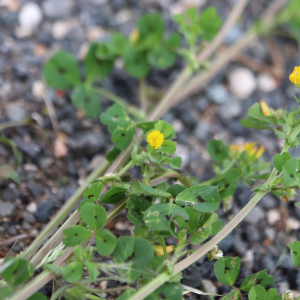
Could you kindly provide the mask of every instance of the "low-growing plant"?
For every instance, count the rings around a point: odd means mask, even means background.
[[[234,286],[240,271],[241,261],[239,257],[225,257],[217,244],[231,232],[268,192],[287,202],[294,200],[296,189],[300,188],[300,159],[294,158],[288,151],[300,145],[300,110],[274,110],[262,101],[253,105],[248,111],[248,117],[240,121],[246,127],[273,131],[279,139],[286,139],[281,153],[274,156],[273,161],[274,168],[270,171],[270,164],[261,159],[265,148],[254,143],[227,145],[220,140],[212,140],[207,144],[206,149],[211,159],[215,177],[205,182],[180,173],[182,158],[174,155],[176,151],[176,135],[171,124],[158,118],[185,95],[191,93],[199,75],[191,76],[203,68],[203,64],[224,38],[226,34],[247,3],[239,0],[219,32],[221,22],[215,7],[209,7],[200,14],[193,7],[174,19],[185,39],[187,47],[181,47],[181,36],[175,32],[165,38],[163,21],[158,14],[147,14],[139,19],[135,28],[128,38],[115,32],[109,41],[91,44],[84,61],[82,70],[72,56],[60,50],[44,66],[43,77],[50,87],[71,91],[71,99],[76,107],[85,111],[87,116],[94,118],[100,114],[100,94],[116,102],[100,115],[101,124],[107,126],[114,148],[106,154],[107,162],[88,177],[86,182],[66,204],[36,240],[22,253],[15,257],[7,257],[0,266],[0,298],[16,300],[29,299],[47,299],[38,290],[49,281],[56,279],[51,299],[111,299],[110,294],[119,300],[158,299],[182,300],[185,294],[212,295],[180,283],[183,270],[205,255],[211,260],[215,260],[214,269],[217,280],[223,285],[231,287],[231,291],[221,299],[226,300],[242,299],[245,294],[251,300],[294,299],[291,290],[278,295],[273,278],[266,269],[249,276],[238,286]],[[141,80],[141,109],[129,105],[124,100],[99,86],[103,78],[109,75],[114,66],[116,60],[122,58],[126,73]],[[177,55],[182,55],[188,64],[161,101],[151,110],[146,99],[145,79],[151,68],[165,69],[175,64]],[[238,48],[250,41],[257,32],[257,28],[264,26],[264,34],[283,22],[295,17],[294,10],[300,3],[296,0],[291,2],[276,18],[275,14],[281,7],[284,1],[276,1],[259,24],[252,27]],[[222,202],[223,211],[230,209],[238,182],[253,186],[253,195],[245,207],[227,224],[223,225],[216,211]],[[108,224],[126,207],[128,222],[134,225],[133,235],[117,237],[109,230]],[[292,262],[296,267],[300,267],[300,241],[289,244]],[[116,288],[99,288],[97,283],[112,280],[117,281]],[[57,227],[77,203],[83,193],[83,198],[78,207],[58,230]],[[296,85],[300,85],[300,74],[296,67],[289,79]],[[128,171],[137,166],[141,175],[140,180],[132,177]],[[18,163],[20,158],[14,144],[2,137],[1,141],[12,146]],[[177,241],[170,245],[165,242],[170,236]],[[115,205],[110,211],[106,211],[105,204]],[[36,268],[44,269],[40,274],[34,277]],[[189,246],[203,244],[197,251]],[[6,176],[18,181],[13,172]],[[199,55],[199,49],[211,42]],[[55,234],[45,241],[56,228]],[[214,73],[204,73],[209,78]],[[220,60],[215,65],[220,68]],[[109,263],[107,257],[113,257]]]

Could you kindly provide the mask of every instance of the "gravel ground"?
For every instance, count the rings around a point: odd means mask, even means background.
[[[65,134],[67,152],[65,157],[59,159],[54,149],[55,134],[43,98],[45,92],[41,78],[42,65],[56,50],[61,48],[74,54],[79,60],[83,58],[89,42],[105,39],[113,31],[119,30],[128,35],[134,27],[134,21],[145,12],[160,12],[164,16],[168,31],[176,27],[171,21],[171,15],[181,11],[187,6],[193,4],[200,8],[207,4],[205,0],[160,1],[156,0],[49,0],[37,1],[15,0],[0,0],[0,125],[10,121],[19,122],[26,118],[33,119],[35,125],[20,126],[3,130],[4,135],[16,143],[23,156],[23,161],[18,170],[21,181],[20,185],[8,181],[0,182],[0,258],[5,256],[11,248],[10,255],[15,255],[24,249],[83,181],[112,145],[106,129],[98,119],[92,120],[86,118],[74,108],[68,94],[50,91],[58,122],[59,130]],[[247,110],[252,104],[262,99],[273,108],[289,109],[296,106],[293,96],[297,90],[288,82],[288,75],[300,60],[295,42],[289,38],[265,38],[252,45],[239,57],[215,77],[206,88],[164,115],[164,120],[173,124],[177,133],[178,153],[183,159],[182,173],[206,180],[213,176],[205,146],[212,137],[230,143],[257,141],[268,149],[263,157],[268,160],[282,148],[273,133],[246,129],[240,125],[239,119],[246,116]],[[239,255],[243,262],[237,285],[247,276],[264,268],[268,269],[275,277],[279,290],[291,289],[300,292],[300,271],[293,268],[286,245],[293,240],[299,240],[300,218],[300,209],[291,204],[287,204],[267,194],[259,204],[233,232],[219,244],[225,255]],[[203,288],[199,278],[204,279],[206,288],[219,294],[228,292],[227,287],[217,285],[212,262],[202,259],[184,271],[184,283],[197,288]],[[136,95],[137,81],[129,78],[123,71],[117,71],[104,81],[103,85],[133,103],[137,102]],[[234,43],[243,33],[262,9],[260,1],[251,1],[245,12],[243,20],[232,29],[225,40],[227,45]],[[183,65],[179,62],[171,69],[165,72],[153,70],[148,79],[149,86],[158,90],[166,89]],[[251,189],[239,185],[232,208],[225,213],[219,210],[222,221],[227,222],[247,203],[251,195]],[[208,1],[215,4],[224,19],[234,1]],[[9,148],[0,144],[0,164],[13,162],[13,157]],[[122,216],[116,219],[114,226],[118,235],[128,232],[128,225]],[[28,238],[6,245],[2,242],[25,233]],[[300,152],[296,149],[292,154],[299,158]],[[110,103],[104,100],[103,107],[107,107]]]

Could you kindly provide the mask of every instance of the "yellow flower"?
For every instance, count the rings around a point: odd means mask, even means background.
[[[256,142],[252,143],[248,143],[248,141],[245,145],[245,149],[247,153],[250,157],[255,157],[253,158],[257,159],[262,156],[266,149],[266,148],[262,146],[259,148],[254,146],[258,143]]]
[[[162,246],[156,245],[153,246],[155,254],[160,257],[164,255],[164,251]],[[167,253],[169,253],[173,252],[174,248],[174,246],[172,245],[170,246],[166,246],[167,250]]]
[[[242,144],[232,144],[229,146],[230,152],[232,152],[234,154],[239,154],[243,152],[244,150],[244,145]]]
[[[265,116],[269,116],[270,114],[270,110],[267,104],[262,100],[260,101],[261,109],[262,111]]]
[[[140,35],[140,34],[139,30],[135,28],[135,29],[132,30],[129,37],[130,41],[134,43],[139,39]]]
[[[147,137],[147,141],[149,145],[153,148],[158,149],[162,144],[164,140],[164,135],[157,130],[153,130],[155,131],[150,132]]]
[[[300,65],[298,68],[297,65],[294,69],[294,71],[290,74],[289,78],[292,83],[298,85],[300,84]]]

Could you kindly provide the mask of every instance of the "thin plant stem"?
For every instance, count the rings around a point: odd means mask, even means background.
[[[96,92],[110,100],[115,103],[122,105],[128,112],[130,114],[134,116],[138,116],[145,117],[144,112],[140,110],[136,107],[132,105],[129,105],[127,101],[126,101],[120,97],[109,91],[103,88],[97,87],[93,87],[93,88]]]
[[[124,175],[132,166],[133,162],[131,159],[118,173],[119,178],[120,177]]]
[[[78,282],[74,284],[83,290],[84,290],[88,292],[95,293],[110,293],[122,291],[130,289],[130,286],[126,285],[127,286],[118,287],[114,288],[102,289],[91,288],[85,285]]]
[[[147,89],[146,82],[145,78],[141,78],[143,79],[140,79],[139,90],[140,103],[141,111],[145,113],[147,112],[148,101],[147,98],[146,93]]]
[[[161,237],[161,240],[164,253],[165,259],[168,260],[169,259],[167,250],[165,241],[164,237]]]
[[[278,187],[273,187],[271,188],[272,192],[274,190],[280,190],[295,189],[299,189],[299,186],[287,186],[289,187],[281,186],[276,186]]]

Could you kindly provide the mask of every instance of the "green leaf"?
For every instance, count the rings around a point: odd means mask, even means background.
[[[84,194],[84,196],[87,196],[90,200],[91,198],[94,199],[96,201],[99,197],[101,193],[103,187],[103,183],[97,182],[93,184],[89,187],[89,188]]]
[[[131,296],[136,292],[133,288],[129,288],[131,289],[127,290],[120,295],[116,300],[126,300],[130,298],[130,296]]]
[[[221,220],[219,219],[211,225],[211,235],[213,236],[217,234],[222,228],[223,225]]]
[[[243,118],[245,119],[241,119],[240,122],[244,127],[248,128],[265,129],[270,129],[270,127],[265,125],[267,124],[266,123],[261,121],[250,118]]]
[[[152,188],[148,186],[137,180],[134,180],[131,186],[131,190],[133,194],[141,194],[154,196],[163,197],[167,197],[167,198],[171,197],[171,194],[157,189]]]
[[[68,247],[71,247],[76,246],[83,243],[84,242],[91,236],[91,232],[88,230],[80,226],[71,226],[63,231],[63,235],[64,235],[63,239],[63,243]]]
[[[240,269],[240,265],[241,265],[239,257],[223,257],[216,262],[214,266],[215,274],[219,282],[220,282],[225,285],[232,286],[235,282],[239,273]]]
[[[269,285],[275,285],[275,282],[273,276],[271,276],[267,275],[267,270],[264,270],[257,273],[251,275],[246,278],[243,282],[241,286],[241,290],[248,293],[251,288],[252,287],[259,284],[260,285],[264,287],[268,286]]]
[[[52,58],[44,65],[43,72],[43,78],[46,83],[50,86],[56,89],[60,89],[67,90],[80,83],[80,75],[78,65],[76,61],[73,56],[63,51],[57,51]]]
[[[276,154],[273,159],[273,162],[274,166],[279,173],[282,172],[282,167],[283,163],[282,156],[280,154]]]
[[[97,204],[90,203],[83,205],[80,211],[81,211],[81,219],[84,223],[88,225],[91,230],[97,231],[101,229],[105,224],[107,218],[107,214],[105,208],[102,206],[98,204]]]
[[[281,155],[283,163],[284,164],[289,161],[292,157],[292,155],[290,153],[286,152],[282,153]]]
[[[147,209],[152,205],[152,201],[134,194],[132,194],[128,200],[126,206],[128,209],[128,219],[132,224],[139,225],[145,225],[144,220],[144,214]]]
[[[86,261],[85,263],[85,267],[86,266],[88,270],[89,278],[94,281],[96,281],[96,279],[100,274],[100,272],[98,270],[97,263],[90,262]]]
[[[122,263],[130,256],[131,256],[134,250],[134,245],[135,237],[131,236],[129,237],[121,237],[117,240],[117,244],[115,249],[113,253],[113,259],[115,263]]]
[[[106,230],[102,230],[96,233],[95,237],[96,245],[98,253],[102,256],[107,256],[111,254],[114,250],[117,244],[117,240],[115,236],[108,230],[104,229]]]
[[[68,281],[74,283],[75,283],[81,279],[82,274],[84,265],[80,262],[71,262],[71,263],[67,265],[64,269],[63,277]]]
[[[47,270],[49,270],[59,276],[63,276],[64,268],[58,266],[54,264],[49,264],[45,266]]]
[[[110,45],[110,42],[102,42],[98,44],[97,48],[95,53],[97,58],[101,60],[112,60],[114,59],[116,55],[109,45]]]
[[[175,153],[176,149],[176,144],[178,143],[168,140],[164,140],[162,145],[161,146],[161,151],[165,153],[170,155]]]
[[[1,267],[0,272],[3,279],[12,287],[16,287],[28,281],[34,273],[34,266],[29,262],[23,259],[13,258],[9,258],[4,260]]]
[[[262,121],[269,124],[276,124],[276,118],[272,116],[265,116],[262,111],[259,103],[255,103],[253,106],[248,109],[248,116],[254,119]]]
[[[219,193],[219,197],[222,199],[226,198],[234,194],[235,191],[237,186],[240,175],[237,172],[230,170],[223,174],[222,177],[218,180],[214,181],[213,184],[214,186],[218,186]]]
[[[152,121],[148,122],[141,122],[136,124],[138,128],[142,129],[144,133],[146,133],[150,130],[154,129],[154,127],[157,122],[158,121]]]
[[[218,216],[217,214],[213,212],[214,213],[204,213],[199,221],[197,225],[197,228],[205,228],[211,225],[217,221],[218,220]]]
[[[103,203],[117,204],[118,203],[125,198],[126,192],[129,191],[125,188],[116,186],[114,187],[113,187],[101,197],[99,201]]]
[[[125,150],[130,144],[135,133],[135,127],[133,123],[128,122],[128,123],[117,126],[112,135],[112,141],[119,150]]]
[[[41,293],[36,293],[34,294],[27,299],[28,300],[47,300],[48,298],[46,296]]]
[[[249,292],[248,299],[251,300],[265,300],[266,292],[265,288],[259,285],[252,287]]]
[[[180,169],[181,165],[182,165],[182,161],[181,157],[171,157],[170,159],[165,162],[168,166],[174,169]]]
[[[108,44],[108,48],[109,48],[111,52],[118,56],[121,56],[128,42],[126,37],[120,33],[118,32],[114,33],[113,32],[110,43]]]
[[[83,109],[87,117],[94,119],[95,118],[99,117],[101,110],[101,100],[99,94],[90,87],[86,86],[82,84],[82,85],[77,86],[75,90],[73,91],[71,95],[71,99],[73,103],[73,105],[77,108]]]
[[[135,51],[134,49],[128,48],[128,49],[124,51],[123,55],[124,63],[124,67],[127,73],[133,77],[138,78],[142,78],[146,77],[150,70],[150,66],[147,60],[146,54],[139,52]]]
[[[0,286],[0,294],[3,298],[3,300],[8,299],[10,299],[9,296],[10,298],[13,293],[13,289],[10,287],[4,287]]]
[[[189,216],[187,212],[182,208],[176,205],[168,203],[159,203],[152,206],[145,212],[144,217],[145,224],[150,227],[154,230],[168,230],[169,226],[169,220],[174,218],[176,216],[180,216],[186,220],[188,220]]]
[[[199,23],[201,30],[201,38],[206,41],[211,41],[217,33],[221,24],[221,20],[215,7],[214,6],[210,6],[203,11],[199,19]]]
[[[275,135],[276,133],[277,138],[280,139],[285,138],[289,138],[289,135],[286,134],[278,130],[274,129],[273,128]]]
[[[114,147],[113,149],[107,152],[106,157],[106,158],[111,165],[119,155],[121,152],[118,148]]]
[[[188,229],[188,233],[190,233],[194,231],[196,229],[198,221],[200,217],[200,212],[199,212],[196,210],[189,207],[185,207],[184,210],[188,213],[189,217],[189,220],[185,220],[184,218],[180,217],[176,217],[176,221],[177,221],[181,229],[183,228],[187,228]]]
[[[294,266],[299,267],[300,265],[300,241],[296,241],[291,243],[287,246],[291,249],[291,259]]]
[[[114,131],[119,125],[127,124],[129,123],[128,118],[128,116],[125,109],[122,105],[118,104],[113,104],[115,105],[110,106],[105,113],[100,114],[100,119],[103,124],[108,126],[108,130],[112,135]]]
[[[156,292],[159,297],[154,299],[163,299],[182,300],[182,295],[184,291],[184,290],[183,286],[179,283],[166,283],[160,287]],[[160,296],[162,293],[164,296],[165,297]]]
[[[167,192],[171,194],[174,199],[176,198],[178,194],[179,194],[185,190],[185,187],[183,185],[175,184],[177,185],[173,185],[168,188]]]
[[[218,163],[220,163],[225,159],[228,157],[228,146],[225,146],[223,142],[220,140],[212,140],[207,144],[206,149],[210,156],[212,160],[213,160]]]
[[[170,67],[175,64],[176,60],[176,54],[172,52],[165,49],[161,49],[157,48],[159,49],[154,49],[148,53],[147,58],[149,63],[153,66],[159,69],[165,69]]]
[[[280,296],[278,296],[277,290],[274,288],[272,288],[268,290],[266,295],[265,300],[280,300],[283,298]]]
[[[180,46],[180,44],[181,38],[179,34],[174,32],[174,33],[171,34],[164,43],[164,47],[168,48],[166,49],[174,50]]]
[[[239,294],[238,290],[232,290],[231,292],[224,297],[223,297],[219,300],[238,300],[239,298]]]
[[[212,212],[218,208],[220,200],[218,194],[217,187],[205,185],[197,185],[199,186],[194,186],[180,193],[175,199],[176,203],[180,206],[189,206],[201,212]]]
[[[159,131],[163,134],[165,139],[169,138],[174,132],[173,126],[170,124],[162,120],[160,120],[156,122],[154,129]]]
[[[286,186],[294,185],[292,184],[294,183],[298,183],[297,177],[296,176],[296,172],[298,164],[298,162],[296,158],[292,158],[286,162],[283,166],[283,170],[284,182]]]
[[[108,76],[111,72],[113,68],[114,62],[113,60],[102,60],[96,57],[96,53],[98,45],[97,43],[92,43],[90,46],[86,56],[85,55],[84,63],[84,67],[86,75],[87,81],[87,82],[91,82],[95,79],[98,78],[102,78]]]
[[[16,183],[20,184],[20,179],[17,172],[9,165],[3,165],[1,166],[0,167],[0,180],[5,179],[11,179],[15,181]]]

